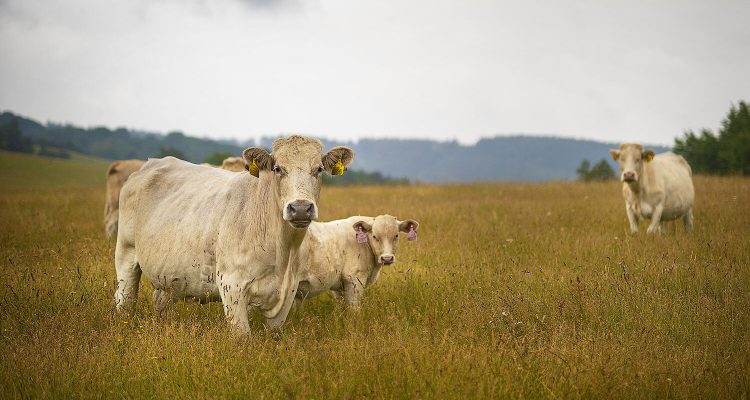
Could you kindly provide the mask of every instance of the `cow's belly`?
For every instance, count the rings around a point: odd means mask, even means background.
[[[151,248],[138,250],[138,262],[144,275],[152,284],[155,288],[170,292],[174,298],[195,299],[202,301],[211,301],[220,300],[218,286],[216,282],[216,270],[214,265],[201,254],[191,254],[187,252],[177,252],[172,249],[165,249]]]

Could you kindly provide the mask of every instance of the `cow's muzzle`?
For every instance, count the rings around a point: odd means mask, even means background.
[[[312,220],[317,218],[317,209],[315,203],[307,200],[296,200],[287,204],[284,213],[284,219],[288,221],[294,228],[306,228],[310,224]]]
[[[385,265],[389,265],[394,263],[395,261],[395,256],[391,255],[381,255],[380,258],[381,262]]]
[[[626,182],[630,183],[635,181],[636,179],[635,173],[633,172],[624,172],[622,178],[624,182]]]

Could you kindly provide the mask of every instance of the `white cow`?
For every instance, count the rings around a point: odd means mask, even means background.
[[[271,154],[260,148],[248,148],[242,154],[248,165],[254,165],[258,178],[248,173],[235,173],[220,169],[202,167],[170,157],[150,160],[125,183],[120,198],[120,222],[115,258],[118,285],[115,296],[117,310],[131,313],[137,296],[140,277],[143,272],[155,288],[154,299],[158,314],[174,300],[222,301],[227,320],[242,332],[249,333],[248,306],[257,307],[266,318],[269,327],[278,327],[283,323],[293,302],[299,280],[299,264],[306,256],[300,247],[310,224],[318,215],[317,204],[323,171],[340,171],[353,160],[354,153],[348,148],[336,147],[323,156],[321,142],[298,135],[276,140]]]
[[[691,168],[683,157],[670,152],[654,155],[653,151],[644,149],[641,144],[621,144],[619,149],[611,149],[610,153],[613,159],[618,161],[621,169],[621,180],[623,184],[623,194],[626,205],[626,211],[632,233],[637,233],[639,218],[650,219],[651,223],[647,229],[647,233],[663,232],[663,222],[683,218],[685,229],[689,231],[693,225],[693,217],[692,212],[694,197],[694,191]]]
[[[304,245],[308,247],[308,261],[301,273],[297,297],[299,305],[307,297],[313,297],[331,290],[344,297],[349,306],[358,307],[364,290],[376,281],[383,266],[395,263],[399,239],[399,231],[408,233],[409,240],[415,240],[419,222],[412,220],[399,221],[394,217],[386,214],[375,217],[356,216],[345,219],[322,223],[311,223]]]

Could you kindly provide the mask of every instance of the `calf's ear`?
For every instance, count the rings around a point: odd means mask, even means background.
[[[416,220],[408,219],[403,221],[399,222],[399,230],[403,232],[410,232],[413,228],[414,232],[418,230],[419,224]]]
[[[329,172],[332,175],[343,175],[343,174],[349,164],[350,165],[354,158],[354,151],[347,147],[339,146],[331,149],[327,154],[323,156],[322,160],[325,170]]]
[[[655,154],[654,151],[650,150],[646,150],[643,154],[643,158],[648,162],[652,161],[654,157]]]
[[[372,226],[368,223],[364,221],[358,221],[353,224],[353,228],[357,233],[361,230],[368,233],[372,231]]]
[[[248,170],[251,175],[258,177],[260,170],[272,170],[274,163],[273,157],[264,149],[256,147],[251,147],[244,150],[242,155]]]
[[[609,152],[613,160],[617,161],[619,159],[620,155],[620,150],[616,149],[610,149]]]

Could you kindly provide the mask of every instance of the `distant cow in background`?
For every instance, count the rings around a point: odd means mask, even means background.
[[[344,297],[348,305],[357,308],[364,290],[377,281],[382,266],[395,264],[400,232],[408,233],[408,240],[416,240],[416,233],[419,226],[418,222],[410,219],[401,221],[390,215],[381,215],[376,217],[357,216],[335,221],[321,223],[313,222],[308,229],[304,244],[307,248],[308,257],[304,268],[301,272],[296,302],[300,305],[305,298],[319,295],[330,290]]]
[[[639,218],[650,219],[651,223],[647,229],[647,233],[663,232],[664,228],[664,222],[683,218],[685,229],[689,231],[693,225],[693,216],[692,212],[694,197],[694,188],[692,180],[692,171],[686,160],[680,156],[670,152],[654,155],[653,150],[645,150],[641,144],[633,144],[628,143],[620,145],[620,149],[611,149],[610,153],[613,159],[619,162],[621,170],[621,180],[623,184],[623,195],[626,205],[626,211],[632,233],[637,233]]]
[[[120,160],[112,162],[107,170],[106,181],[106,196],[104,214],[105,231],[108,237],[116,236],[118,230],[119,200],[120,190],[131,174],[140,169],[145,161],[134,159],[129,160]]]

